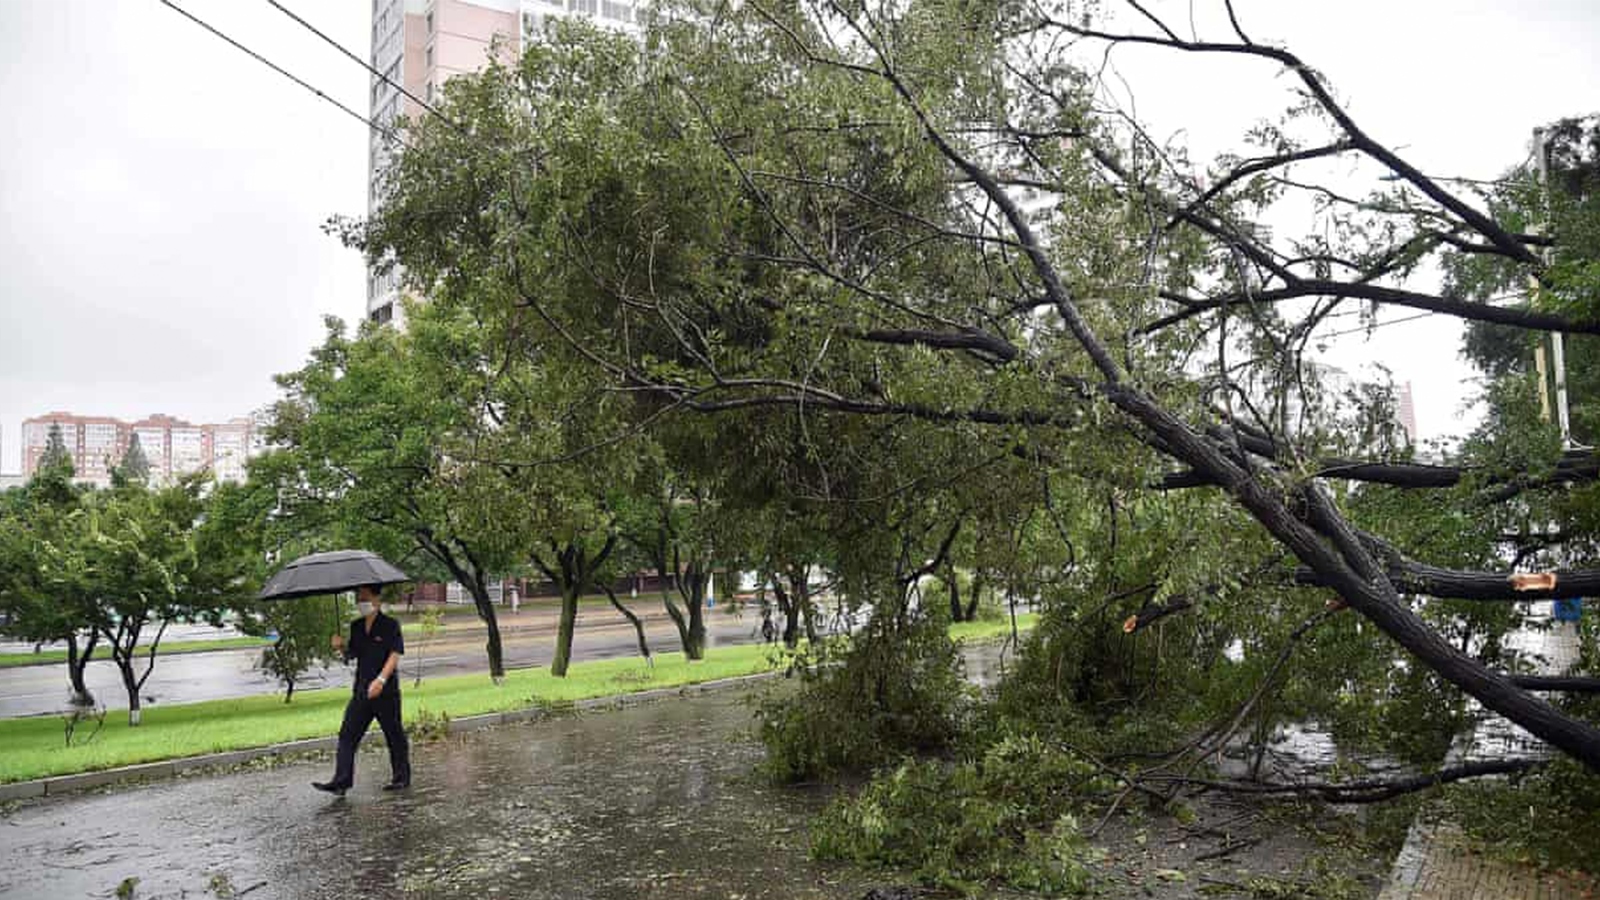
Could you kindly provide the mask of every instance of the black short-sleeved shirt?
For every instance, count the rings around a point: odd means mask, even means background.
[[[400,625],[397,620],[379,612],[374,619],[369,634],[364,617],[351,622],[349,639],[346,644],[345,658],[357,660],[355,687],[356,694],[364,696],[368,686],[381,672],[391,653],[404,653],[404,644]],[[391,677],[384,687],[384,694],[398,692],[398,679]]]

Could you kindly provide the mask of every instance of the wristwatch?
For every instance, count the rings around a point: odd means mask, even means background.
[[[382,685],[386,684],[387,678],[381,675],[377,677],[376,676],[375,681]]]

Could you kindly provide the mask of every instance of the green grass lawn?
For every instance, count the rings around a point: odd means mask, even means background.
[[[141,727],[129,728],[124,710],[109,711],[99,734],[86,743],[65,747],[63,720],[59,715],[0,720],[0,783],[4,783],[332,735],[337,731],[350,690],[348,686],[296,693],[292,703],[284,704],[280,694],[145,708]],[[546,668],[512,670],[499,686],[481,674],[431,678],[416,688],[410,679],[402,681],[406,720],[412,721],[425,712],[454,718],[678,686],[771,670],[779,656],[763,644],[714,648],[705,660],[690,663],[679,653],[657,653],[653,669],[636,658],[574,663],[567,678],[553,678]],[[956,624],[950,634],[959,640],[986,640],[1009,633],[1010,621]],[[1019,627],[1031,627],[1033,616],[1019,617]],[[93,729],[92,723],[79,726],[80,736]]]
[[[410,609],[403,603],[388,604],[384,608],[384,612],[404,622],[412,622],[419,618],[422,610],[437,606],[447,619],[476,616],[476,607],[469,603],[422,604]],[[637,613],[652,613],[661,610],[661,594],[657,590],[631,598],[627,593],[619,593],[618,598],[631,610]],[[552,596],[521,597],[520,611],[559,611],[560,598]],[[613,610],[608,598],[601,593],[579,597],[579,608],[585,610],[598,609]],[[735,608],[719,595],[716,607],[706,609],[709,615]],[[496,604],[496,611],[502,616],[512,615],[509,600]],[[681,604],[681,599],[674,592],[673,599]],[[503,617],[501,621],[515,621]]]
[[[268,639],[253,637],[237,637],[220,639],[170,642],[161,646],[157,657],[192,653],[268,646],[272,641]],[[0,654],[0,668],[35,665],[58,664],[66,661],[68,653],[64,650],[46,650],[38,653],[10,653]],[[96,648],[95,659],[111,659],[103,645]]]

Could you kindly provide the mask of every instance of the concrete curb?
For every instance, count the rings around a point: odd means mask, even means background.
[[[337,736],[331,736],[133,765],[110,769],[17,782],[0,785],[0,802],[59,795],[134,780],[172,777],[184,772],[205,767],[238,765],[255,759],[337,748]],[[778,672],[765,672],[685,685],[576,701],[569,705],[542,706],[450,719],[448,731],[452,734],[468,732],[494,726],[532,722],[566,710],[585,711],[618,709],[685,696],[700,695],[749,685],[777,676]]]

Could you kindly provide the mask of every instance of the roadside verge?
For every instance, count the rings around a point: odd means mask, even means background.
[[[122,711],[111,711],[92,738],[93,723],[79,722],[73,745],[65,745],[66,722],[59,716],[0,720],[0,800],[39,796],[94,787],[128,779],[166,776],[202,766],[237,764],[254,758],[331,748],[350,689],[342,687],[296,693],[292,704],[272,695],[145,708],[141,727],[129,727]],[[481,674],[426,679],[419,687],[403,681],[407,722],[448,716],[452,731],[536,718],[554,708],[589,708],[639,702],[764,677],[785,663],[781,652],[771,644],[712,648],[705,660],[688,662],[681,653],[657,654],[653,666],[635,657],[574,663],[567,678],[555,678],[544,668],[512,670],[498,686]],[[1009,620],[953,625],[951,636],[964,641],[992,639],[1010,633]],[[1019,627],[1031,627],[1033,616],[1019,617]]]

